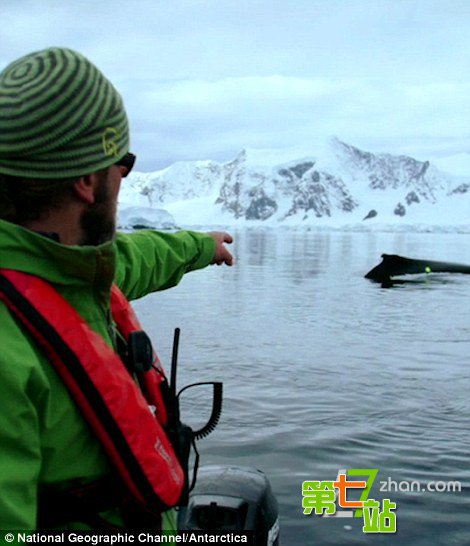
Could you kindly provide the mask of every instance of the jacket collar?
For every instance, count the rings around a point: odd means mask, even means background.
[[[13,269],[36,275],[53,284],[59,285],[64,284],[71,286],[91,286],[100,290],[109,290],[114,278],[116,263],[116,250],[114,242],[108,242],[98,246],[71,246],[61,244],[48,237],[31,231],[0,219],[0,267]]]

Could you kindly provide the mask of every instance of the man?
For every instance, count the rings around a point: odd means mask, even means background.
[[[111,287],[114,282],[128,299],[139,298],[151,292],[176,285],[185,273],[214,263],[232,265],[232,256],[223,244],[233,241],[227,233],[199,234],[187,231],[174,234],[145,231],[134,234],[115,234],[116,209],[120,184],[132,166],[134,157],[129,152],[128,122],[121,98],[112,85],[94,65],[76,51],[52,48],[25,56],[9,65],[0,75],[0,269],[17,275],[27,274],[28,282],[44,281],[70,309],[70,317],[76,311],[90,329],[89,335],[78,338],[83,348],[96,333],[114,351],[119,337],[110,309]],[[53,499],[55,493],[85,486],[115,473],[110,457],[51,362],[52,358],[7,304],[0,300],[0,529],[36,529],[41,523],[39,515],[48,509],[42,498]],[[103,506],[104,522],[122,524],[122,506]],[[69,317],[66,312],[57,321],[59,325]],[[171,527],[171,522],[164,518],[163,527]],[[97,368],[108,366],[103,360]]]

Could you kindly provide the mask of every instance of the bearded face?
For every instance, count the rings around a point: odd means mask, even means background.
[[[82,233],[81,245],[89,245],[94,246],[102,244],[113,239],[116,233],[117,194],[120,188],[116,186],[116,176],[114,176],[113,166],[109,170],[98,172],[99,179],[96,190],[94,195],[95,199],[92,204],[88,205],[82,214],[80,221]]]

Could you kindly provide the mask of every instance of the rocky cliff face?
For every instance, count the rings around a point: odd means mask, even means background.
[[[231,213],[237,218],[243,217],[248,220],[265,220],[279,212],[279,221],[293,215],[304,217],[308,212],[316,217],[331,216],[336,209],[350,212],[358,205],[341,179],[316,169],[314,161],[295,162],[291,165],[276,168],[267,173],[260,168],[247,168],[246,163],[246,154],[242,152],[236,159],[224,166],[224,178],[217,201],[223,209]]]
[[[394,213],[400,216],[404,216],[408,206],[419,203],[423,200],[436,204],[439,195],[449,191],[449,179],[443,175],[427,161],[422,162],[408,156],[395,156],[388,154],[374,154],[364,151],[335,139],[332,144],[336,149],[336,155],[338,162],[353,180],[360,180],[367,181],[370,190],[399,190],[403,198],[395,204]]]

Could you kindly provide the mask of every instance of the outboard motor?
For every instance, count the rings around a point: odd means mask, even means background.
[[[252,468],[232,466],[208,465],[199,469],[196,486],[190,496],[188,506],[181,509],[178,518],[178,526],[180,530],[198,530],[210,532],[229,531],[254,531],[256,546],[280,546],[279,530],[278,505],[267,477],[260,471]]]

